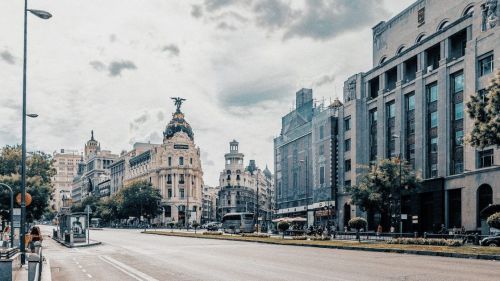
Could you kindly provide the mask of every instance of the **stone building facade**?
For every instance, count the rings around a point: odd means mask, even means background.
[[[112,185],[111,189],[116,191],[120,186],[127,185],[133,182],[143,180],[150,182],[154,187],[159,189],[163,198],[161,204],[164,211],[163,222],[179,222],[183,224],[201,221],[202,207],[203,172],[200,157],[200,149],[195,145],[193,132],[190,125],[184,118],[184,114],[180,109],[182,101],[180,98],[175,98],[177,107],[172,119],[166,127],[162,144],[136,143],[133,150],[122,155],[123,163],[113,167],[114,175],[111,179]]]
[[[81,161],[81,154],[76,150],[72,150],[62,149],[53,153],[54,167],[56,169],[56,173],[52,179],[53,190],[50,202],[50,207],[53,211],[57,212],[61,211],[63,195],[70,196],[73,180],[77,174],[78,170],[78,166]]]
[[[258,168],[254,160],[250,160],[248,167],[244,167],[244,154],[239,151],[239,143],[234,139],[230,144],[230,148],[229,153],[225,154],[225,169],[220,173],[219,184],[219,195],[218,193],[219,203],[217,208],[219,218],[222,218],[225,214],[239,212],[246,212],[253,213],[257,217],[256,211],[258,207],[259,225],[266,225],[270,223],[273,209],[271,196],[273,195],[274,185],[272,175],[268,169],[264,171]]]
[[[344,83],[344,105],[340,112],[339,132],[344,141],[350,139],[351,147],[349,152],[341,153],[339,164],[348,163],[352,168],[341,175],[338,200],[339,222],[342,226],[353,215],[367,215],[350,203],[349,195],[345,191],[345,185],[355,184],[365,167],[381,159],[401,156],[410,163],[423,180],[423,186],[417,195],[403,196],[401,206],[403,217],[403,231],[433,231],[442,224],[450,228],[463,226],[468,230],[477,230],[480,226],[479,211],[490,203],[500,203],[500,167],[495,164],[500,162],[500,150],[495,147],[476,149],[464,142],[464,137],[472,131],[473,123],[467,114],[465,107],[471,95],[485,89],[498,67],[500,48],[499,10],[496,0],[481,1],[457,0],[419,0],[389,21],[380,23],[373,28],[373,69],[354,75]]]
[[[203,188],[202,195],[203,199],[202,206],[202,211],[201,224],[215,221],[219,221],[219,218],[217,216],[217,208],[219,188],[217,187],[212,187],[205,185]]]
[[[338,175],[341,168],[338,164],[336,157],[338,153],[338,112],[341,104],[338,100],[326,108],[323,104],[318,106],[314,105],[312,89],[301,89],[296,94],[296,108],[282,118],[282,126],[280,135],[274,139],[275,182],[276,186],[275,198],[276,204],[276,217],[291,217],[300,216],[307,219],[308,224],[333,222],[335,218],[336,194],[339,179]]]
[[[92,130],[91,134],[91,138],[85,145],[84,150],[84,154],[78,165],[78,170],[72,184],[71,195],[73,203],[79,202],[86,197],[92,195],[100,197],[101,193],[98,186],[102,182],[107,181],[110,177],[110,167],[118,157],[118,156],[107,150],[101,150],[100,143],[94,139],[94,134]]]

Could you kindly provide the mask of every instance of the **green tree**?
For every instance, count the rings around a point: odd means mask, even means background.
[[[98,204],[97,207],[97,213],[100,218],[106,223],[109,223],[117,219],[124,218],[122,214],[120,212],[120,201],[118,196],[117,195],[113,195],[110,197],[105,199],[101,199]]]
[[[287,229],[288,230],[290,226],[290,223],[286,221],[280,221],[277,226],[278,228],[282,233],[282,237],[284,240],[284,236]]]
[[[360,229],[365,229],[367,226],[367,222],[364,218],[358,217],[357,217],[350,219],[348,222],[349,227],[352,228],[356,229],[356,240],[357,238],[359,243],[360,241],[360,235],[359,233]]]
[[[497,212],[488,217],[487,222],[490,227],[500,229],[500,212]]]
[[[56,171],[53,166],[53,161],[50,155],[42,152],[32,152],[27,154],[26,165],[26,191],[32,196],[32,203],[26,208],[27,212],[26,216],[28,221],[39,220],[48,209],[49,201],[52,190],[51,178],[55,175]],[[21,148],[18,144],[17,146],[6,146],[0,149],[0,182],[4,183],[12,187],[14,192],[14,196],[20,193],[21,179]],[[8,210],[10,202],[8,189],[2,188],[0,191],[0,210]],[[15,207],[19,207],[16,203]]]
[[[400,184],[400,165],[398,158],[380,160],[376,165],[372,166],[371,170],[363,175],[359,180],[358,184],[347,189],[350,192],[353,203],[359,206],[365,211],[376,212],[381,214],[381,223],[384,228],[388,227],[390,219],[391,203],[391,197],[399,195],[398,189]],[[403,162],[401,165],[401,193],[408,194],[415,191],[418,186],[420,181],[407,163]]]
[[[159,203],[162,198],[159,190],[155,188],[148,181],[137,181],[120,189],[117,195],[120,201],[119,212],[126,217],[130,216],[139,218],[142,215],[151,218],[161,213],[159,207]]]
[[[500,69],[494,77],[485,92],[479,92],[471,96],[471,100],[466,104],[469,117],[474,120],[474,125],[471,132],[466,139],[468,143],[475,147],[482,148],[493,145],[498,146],[500,145]]]
[[[71,211],[74,212],[84,212],[87,205],[89,205],[92,210],[92,214],[96,217],[97,210],[101,202],[100,203],[100,198],[93,195],[91,195],[86,197],[82,200],[80,202],[76,203],[71,206]]]

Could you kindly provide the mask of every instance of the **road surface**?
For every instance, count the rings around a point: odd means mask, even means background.
[[[106,229],[91,231],[91,238],[103,242],[100,246],[68,249],[49,239],[44,239],[44,252],[50,260],[53,279],[62,281],[79,280],[89,281],[96,280],[110,281],[145,280],[281,280],[468,280],[497,280],[500,275],[500,262],[490,261],[398,254],[273,245],[243,242],[173,237],[141,234],[139,230],[124,230]],[[45,235],[51,233],[52,227],[42,226]]]

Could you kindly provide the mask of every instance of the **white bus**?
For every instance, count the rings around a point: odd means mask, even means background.
[[[222,221],[222,228],[225,233],[252,233],[255,231],[254,218],[254,214],[250,213],[229,213],[224,215]]]

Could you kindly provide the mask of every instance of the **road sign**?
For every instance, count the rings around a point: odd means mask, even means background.
[[[20,228],[21,214],[21,208],[14,208],[13,211],[13,227],[16,228]]]
[[[29,206],[32,202],[32,198],[30,194],[28,193],[26,193],[25,200],[26,206]],[[16,197],[16,203],[19,205],[21,205],[21,193],[18,193]]]
[[[92,210],[90,206],[88,204],[85,209],[85,212],[89,214],[92,214]]]

